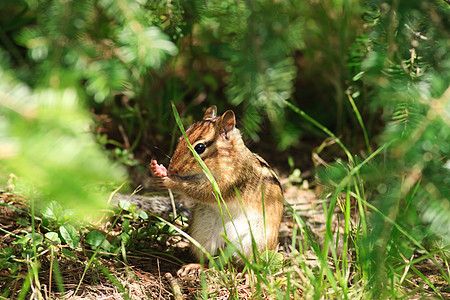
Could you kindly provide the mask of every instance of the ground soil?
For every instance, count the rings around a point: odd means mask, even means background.
[[[45,298],[60,297],[74,299],[124,299],[125,292],[132,299],[190,299],[198,297],[201,286],[199,277],[179,278],[176,273],[183,263],[195,262],[188,249],[189,242],[185,239],[178,237],[169,243],[150,246],[155,248],[153,252],[145,248],[146,239],[142,241],[142,246],[128,252],[125,260],[120,255],[116,256],[112,255],[99,257],[82,277],[93,251],[84,246],[75,252],[76,258],[70,258],[58,254],[56,262],[61,274],[64,292],[60,293],[55,275],[50,271],[52,257],[50,252],[46,252],[39,257],[40,266],[39,275],[40,289]],[[281,180],[285,187],[285,196],[287,201],[303,219],[319,242],[324,235],[325,223],[323,208],[323,200],[312,190],[289,184],[289,179],[285,178]],[[30,218],[26,199],[16,194],[0,193],[0,225],[3,230],[0,239],[0,250],[9,247],[16,247],[14,234],[19,235],[26,229],[18,220]],[[8,268],[0,269],[0,291],[10,290],[9,297],[16,297],[23,286],[28,269],[25,261],[13,275]],[[415,266],[446,296],[450,296],[448,289],[435,265],[428,258]],[[287,209],[280,228],[280,252],[288,256],[291,243],[293,224],[291,211]],[[236,279],[238,295],[243,299],[252,299],[252,291],[245,279]],[[229,299],[229,290],[221,287],[220,283],[213,280],[208,283],[216,299]],[[434,293],[418,276],[411,279],[411,287],[420,287],[420,291],[430,295]],[[344,218],[336,218],[333,228],[337,232],[342,226],[338,220]],[[30,297],[37,297],[37,292],[30,289]],[[110,235],[114,236],[114,230],[120,231],[120,226],[116,226]],[[315,264],[315,257],[311,254],[310,263]],[[142,197],[135,201],[146,203]],[[67,246],[60,245],[58,251]],[[75,295],[78,284],[80,288]],[[15,259],[24,261],[21,257]]]

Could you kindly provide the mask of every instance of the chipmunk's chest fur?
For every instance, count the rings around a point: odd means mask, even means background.
[[[257,245],[262,245],[266,239],[264,228],[263,216],[261,211],[250,208],[243,209],[237,202],[227,206],[227,210],[223,205],[222,207],[223,214],[220,213],[220,209],[211,205],[197,204],[189,231],[192,237],[196,240],[212,255],[217,254],[219,249],[224,249],[226,246],[226,242],[222,235],[225,234],[228,240],[232,242],[238,252],[242,252],[245,256],[250,257],[252,253],[252,238]],[[194,254],[200,256],[200,252],[198,248],[193,248]],[[241,260],[235,254],[235,260]]]

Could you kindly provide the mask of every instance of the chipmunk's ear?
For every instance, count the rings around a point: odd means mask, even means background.
[[[228,132],[229,132],[234,129],[236,124],[235,115],[233,111],[229,110],[228,109],[221,117],[219,121],[219,130],[220,134],[226,136],[224,137],[228,139]]]
[[[214,105],[210,107],[205,111],[204,117],[203,115],[203,120],[207,119],[208,118],[215,118],[217,115],[217,107]]]

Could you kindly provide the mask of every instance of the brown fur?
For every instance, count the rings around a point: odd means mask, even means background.
[[[200,143],[212,142],[200,156],[214,176],[226,204],[230,211],[233,220],[241,227],[236,230],[230,225],[226,225],[227,234],[235,244],[242,239],[241,249],[247,257],[251,256],[252,250],[250,234],[254,236],[258,251],[262,252],[266,249],[275,249],[278,242],[278,230],[283,211],[283,197],[280,183],[275,173],[261,157],[251,152],[244,144],[239,131],[235,126],[235,117],[233,111],[227,111],[220,117],[216,116],[217,109],[213,105],[205,113],[203,120],[193,124],[186,132],[189,141],[193,147]],[[204,174],[188,147],[184,137],[182,136],[171,160],[168,170],[168,176],[161,179],[166,187],[183,193],[193,199],[197,204],[192,220],[190,234],[210,252],[215,252],[226,245],[221,236],[224,230],[220,213],[212,185]],[[196,255],[201,256],[200,251],[194,247],[193,251]],[[225,222],[232,223],[227,216],[223,216]],[[241,199],[236,195],[235,188],[238,192]],[[241,262],[239,258],[235,256],[237,262]]]

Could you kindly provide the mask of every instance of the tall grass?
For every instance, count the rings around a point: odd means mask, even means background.
[[[244,270],[252,276],[255,296],[270,296],[279,299],[293,297],[347,299],[390,297],[405,297],[417,291],[406,284],[411,276],[411,270],[430,287],[438,297],[443,298],[436,286],[421,273],[414,265],[425,259],[431,259],[445,280],[450,279],[448,275],[433,257],[439,250],[429,252],[396,218],[385,214],[370,202],[370,190],[361,171],[372,163],[392,146],[392,142],[385,143],[361,161],[359,157],[351,154],[341,141],[329,130],[304,112],[288,102],[287,106],[334,139],[347,155],[348,161],[340,163],[338,171],[345,170],[345,175],[335,182],[331,196],[323,207],[326,220],[326,230],[323,243],[319,244],[311,234],[311,230],[291,206],[287,203],[287,210],[292,213],[294,228],[291,245],[283,263],[283,267],[276,272],[261,263],[267,260],[267,253],[255,253],[256,259],[248,260],[239,250],[239,246],[231,244],[224,232],[224,237],[230,248],[237,252],[245,264]],[[424,258],[402,260],[393,265],[385,262],[376,262],[381,258],[387,260],[386,254],[378,254],[372,241],[378,238],[372,228],[371,219],[375,213],[402,234],[396,238],[399,243],[405,240],[411,243],[420,251]],[[178,125],[199,164],[214,186],[215,191],[221,200],[218,205],[226,204],[221,195],[213,176],[187,140],[181,120],[173,105],[174,115]],[[213,264],[209,265],[217,270],[214,274],[224,282],[237,276],[235,268],[223,269],[221,265],[214,263],[214,257],[208,253],[204,253]],[[203,280],[202,295],[212,297],[211,287]],[[342,215],[344,219],[342,232],[331,229]],[[306,258],[312,251],[316,266],[308,265]],[[185,233],[177,229],[196,246],[202,248],[199,244]],[[238,293],[229,293],[232,299],[238,299]],[[361,128],[365,127],[361,118]],[[378,264],[380,268],[374,268],[374,264]],[[275,275],[275,280],[268,279]],[[412,199],[417,195],[411,194]],[[331,169],[338,167],[332,165]],[[387,268],[382,267],[386,264]]]

